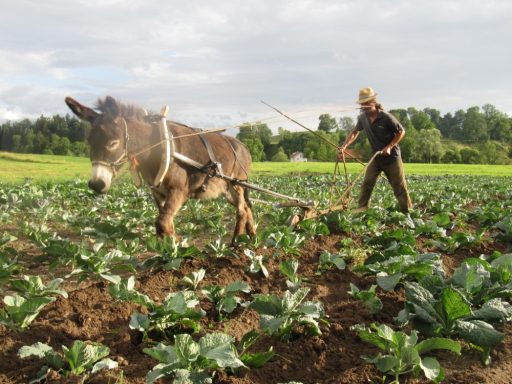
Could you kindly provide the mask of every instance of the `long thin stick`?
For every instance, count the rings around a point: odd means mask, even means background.
[[[292,118],[273,106],[269,104],[264,101],[261,101],[261,102],[274,110],[291,121],[312,133],[326,142],[330,145],[338,149],[339,146],[333,143],[325,138],[321,135],[309,128]],[[344,152],[348,155],[362,165],[365,166],[366,164],[364,163],[356,157],[348,152]]]
[[[291,121],[312,133],[332,146],[336,148],[338,148],[338,146],[327,139],[325,138],[321,135],[302,124],[279,110],[273,106],[269,104],[264,101],[261,101],[261,102],[274,110]]]

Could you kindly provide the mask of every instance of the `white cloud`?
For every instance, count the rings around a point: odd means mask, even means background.
[[[511,109],[512,99],[509,88],[512,78],[508,68],[512,52],[505,48],[512,33],[512,4],[508,1],[449,0],[445,1],[394,0],[244,1],[233,0],[188,2],[163,0],[111,0],[107,1],[20,0],[5,2],[0,13],[0,96],[1,120],[37,116],[42,113],[69,113],[62,100],[69,94],[88,104],[93,104],[97,98],[109,94],[124,101],[155,109],[169,103],[176,117],[191,125],[218,126],[271,116],[273,112],[258,101],[266,100],[288,111],[307,109],[337,115],[353,103],[359,88],[368,85],[377,89],[385,106],[391,108],[415,106],[437,108],[443,113],[489,103],[506,113]],[[312,116],[310,124],[318,124]],[[288,122],[286,128],[296,129]]]

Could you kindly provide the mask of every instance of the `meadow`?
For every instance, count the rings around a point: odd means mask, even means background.
[[[88,158],[66,156],[19,154],[4,152],[0,152],[0,181],[8,183],[19,183],[29,179],[36,181],[62,181],[89,178],[91,166]],[[430,164],[410,163],[405,165],[405,170],[408,175],[464,175],[497,176],[512,176],[512,167],[507,165],[457,164]],[[304,162],[300,163],[282,162],[255,162],[253,166],[253,176],[275,176],[291,174],[296,175],[319,174],[333,174],[335,162]],[[361,172],[363,165],[351,161],[347,166],[347,171],[352,174]],[[340,162],[340,169],[343,173],[343,164]]]

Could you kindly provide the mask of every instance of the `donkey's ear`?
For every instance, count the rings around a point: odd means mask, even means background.
[[[85,120],[92,123],[99,114],[92,109],[81,104],[72,98],[66,96],[65,101],[68,106],[76,116],[83,120]]]
[[[110,96],[107,96],[103,104],[103,110],[105,114],[106,115],[113,119],[113,120],[119,116],[120,112],[118,104],[114,98]]]

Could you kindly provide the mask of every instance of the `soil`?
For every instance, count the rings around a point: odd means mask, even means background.
[[[226,371],[218,372],[213,383],[232,384],[257,384],[298,382],[307,383],[388,383],[376,368],[361,359],[360,355],[377,355],[378,349],[361,341],[350,328],[354,324],[375,322],[393,324],[393,319],[403,307],[403,291],[399,289],[390,293],[377,290],[384,306],[382,311],[374,315],[370,314],[361,303],[348,294],[350,282],[365,290],[375,279],[351,272],[350,264],[345,270],[332,269],[317,275],[318,258],[321,251],[338,252],[343,234],[336,234],[307,240],[299,258],[300,265],[299,274],[310,289],[309,300],[321,300],[325,307],[328,323],[321,326],[322,336],[310,337],[299,332],[289,341],[281,341],[271,336],[262,336],[253,347],[251,351],[267,351],[272,345],[275,356],[259,369],[243,370],[234,373]],[[86,378],[85,383],[123,383],[128,384],[145,383],[145,376],[157,362],[142,352],[143,348],[150,346],[150,341],[143,342],[139,333],[128,328],[130,316],[134,310],[142,310],[138,305],[114,301],[108,292],[106,282],[86,280],[80,283],[67,279],[63,288],[69,291],[69,299],[60,297],[44,309],[28,330],[18,333],[0,325],[0,383],[28,383],[44,364],[37,358],[20,359],[16,353],[21,346],[41,342],[47,343],[59,352],[62,345],[70,346],[76,339],[100,342],[110,347],[110,356],[120,364],[118,369],[107,371],[101,371]],[[162,300],[185,274],[205,267],[207,274],[201,286],[210,284],[225,285],[238,279],[249,283],[253,293],[275,293],[280,295],[286,288],[285,279],[279,271],[279,260],[273,259],[270,250],[262,248],[255,252],[269,257],[266,265],[270,275],[268,279],[261,274],[252,274],[246,271],[248,259],[240,250],[234,256],[221,258],[188,259],[178,271],[138,271],[136,288],[155,300]],[[478,352],[465,345],[461,356],[449,352],[432,353],[446,370],[446,383],[486,383],[501,384],[512,383],[512,326],[509,322],[502,328],[506,335],[505,341],[492,352],[491,366],[482,365]],[[219,322],[209,302],[203,299],[200,306],[208,312],[202,323],[202,331],[193,337],[199,337],[206,332],[223,331],[239,339],[249,330],[258,329],[259,315],[251,309],[238,308],[223,321]],[[31,270],[25,270],[26,274],[46,274],[48,262],[27,241],[23,254],[32,259]],[[448,271],[453,269],[469,252],[461,250],[456,253],[442,256]],[[82,378],[65,378],[55,373],[48,376],[47,383],[80,383]],[[405,375],[401,383],[424,383],[428,380]],[[173,381],[168,378],[157,382],[168,383]]]

